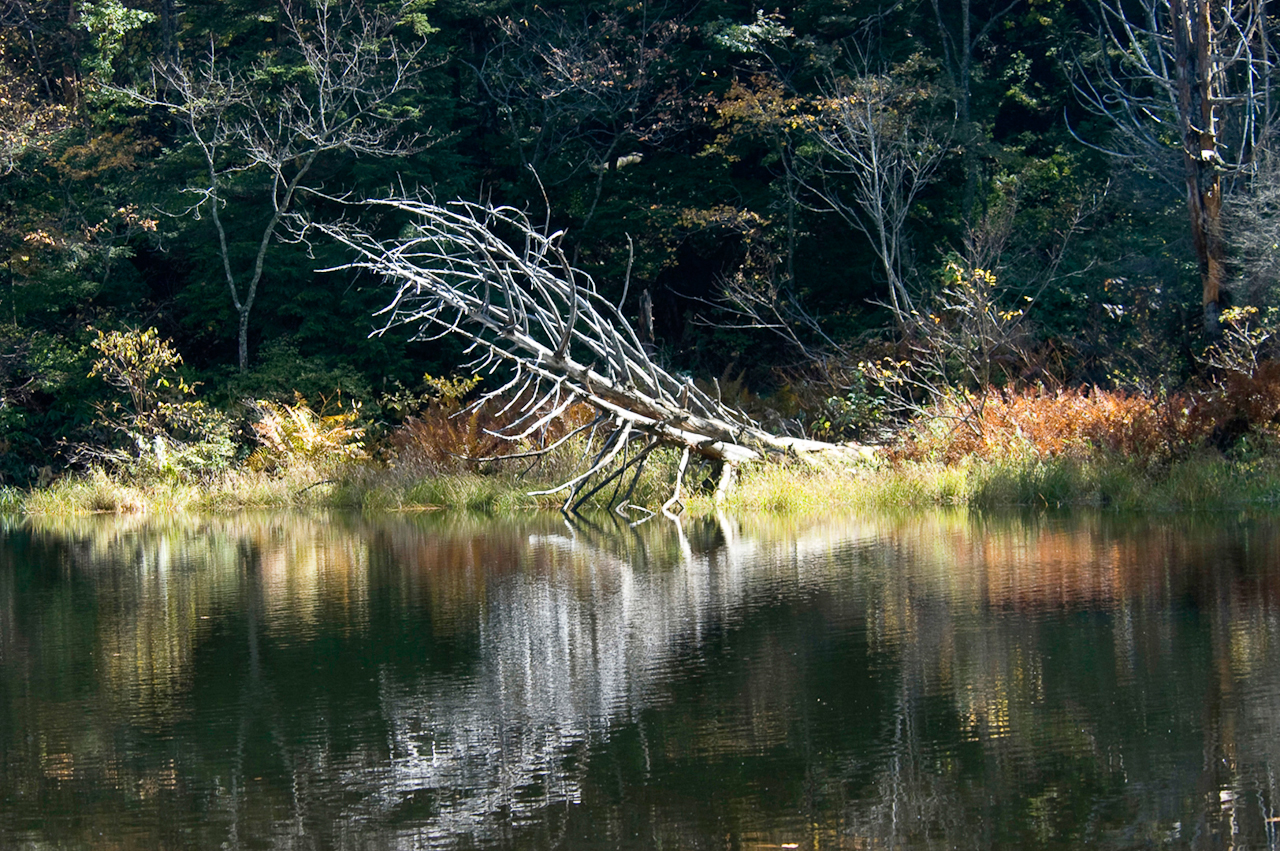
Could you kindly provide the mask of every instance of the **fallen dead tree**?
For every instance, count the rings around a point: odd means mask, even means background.
[[[683,479],[692,455],[718,465],[717,502],[729,492],[740,464],[776,454],[833,453],[854,455],[850,447],[770,433],[742,413],[697,387],[691,380],[673,375],[654,362],[619,309],[598,294],[593,279],[570,263],[560,244],[561,232],[545,234],[514,208],[463,202],[439,204],[417,199],[382,199],[366,203],[405,214],[413,223],[393,238],[378,238],[348,222],[315,227],[355,251],[359,259],[334,269],[370,270],[396,285],[395,296],[383,311],[383,330],[399,325],[417,326],[419,340],[457,333],[470,341],[477,358],[470,368],[492,372],[505,363],[510,369],[510,381],[484,395],[476,404],[500,400],[519,408],[517,419],[500,436],[523,442],[576,403],[584,402],[598,410],[598,417],[552,444],[522,455],[542,454],[581,433],[589,434],[590,455],[581,472],[548,493],[567,492],[564,509],[575,509],[612,484],[611,506],[626,511],[638,477],[654,448],[671,445],[684,451],[665,513],[679,508]]]

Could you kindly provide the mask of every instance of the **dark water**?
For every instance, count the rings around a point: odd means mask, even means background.
[[[0,849],[499,848],[577,849],[1280,848],[1280,522],[1261,516],[1121,518],[1102,514],[1005,518],[936,514],[905,518],[853,517],[794,523],[758,520],[567,526],[556,516],[485,522],[443,518],[254,517],[172,522],[109,518],[0,526]]]

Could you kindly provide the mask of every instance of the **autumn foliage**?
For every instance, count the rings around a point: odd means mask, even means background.
[[[1247,434],[1266,441],[1280,435],[1280,363],[1266,361],[1252,374],[1230,372],[1200,390],[1159,396],[1095,388],[1049,390],[1042,388],[1014,391],[990,389],[981,397],[949,398],[907,432],[892,454],[899,459],[928,459],[952,463],[968,456],[990,460],[1031,456],[1085,458],[1106,455],[1148,464],[1165,462],[1203,450],[1230,450]]]
[[[316,412],[300,394],[292,405],[261,400],[251,404],[257,419],[251,424],[259,447],[247,459],[250,470],[274,473],[305,471],[325,475],[334,473],[347,463],[364,460],[368,457],[364,447],[364,429],[358,425],[359,412],[358,407],[344,409],[339,406],[337,412],[325,411],[326,405]]]
[[[436,473],[475,469],[481,463],[552,443],[594,417],[593,411],[584,405],[571,406],[563,415],[528,437],[526,443],[511,441],[498,434],[528,413],[520,398],[507,404],[494,400],[478,406],[469,403],[469,397],[481,381],[478,377],[437,378],[427,375],[424,379],[429,391],[418,400],[417,410],[392,432],[389,438],[393,463],[397,468],[417,472]]]

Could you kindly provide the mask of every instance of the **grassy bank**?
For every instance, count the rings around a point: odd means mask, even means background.
[[[726,507],[740,511],[777,511],[820,512],[834,507],[863,508],[954,505],[987,508],[1010,506],[1037,507],[1085,506],[1150,511],[1229,508],[1250,505],[1280,505],[1280,459],[1235,461],[1208,454],[1150,468],[1122,459],[1033,458],[997,461],[968,459],[953,464],[905,462],[862,471],[840,472],[793,466],[762,467],[745,475]]]
[[[0,487],[0,511],[45,515],[92,513],[212,513],[253,509],[462,510],[496,512],[560,508],[566,494],[556,486],[584,476],[584,458],[609,458],[618,477],[601,486],[596,505],[622,499],[655,509],[671,496],[679,455],[675,449],[642,448],[596,418],[599,412],[583,404],[562,408],[526,429],[532,398],[472,402],[481,377],[424,378],[424,391],[402,391],[383,400],[391,420],[364,420],[357,406],[257,401],[246,403],[238,420],[193,398],[194,389],[172,370],[181,358],[151,331],[101,334],[94,345],[104,356],[93,368],[114,386],[134,388],[130,403],[99,410],[97,442],[72,447],[75,463],[99,465],[30,491]],[[897,423],[892,442],[871,461],[843,458],[817,463],[776,460],[745,467],[727,507],[735,511],[806,512],[904,506],[1098,506],[1134,510],[1217,508],[1280,503],[1280,369],[1237,368],[1226,365],[1211,380],[1183,392],[1146,394],[1093,387],[956,390],[943,393],[910,421]],[[711,511],[716,472],[694,465],[684,480],[683,501],[693,511]],[[831,422],[813,420],[825,438],[840,439]],[[582,487],[590,498],[594,481]]]
[[[745,468],[725,508],[743,512],[818,512],[840,509],[947,505],[1052,507],[1078,505],[1154,511],[1280,504],[1280,458],[1232,460],[1214,452],[1160,465],[1143,465],[1118,457],[1083,460],[1063,457],[984,460],[969,458],[950,464],[904,461],[865,466],[786,464],[763,464]],[[0,510],[38,515],[104,512],[169,514],[180,512],[215,513],[248,509],[333,508],[380,511],[465,510],[495,513],[558,508],[564,494],[529,495],[562,481],[567,468],[562,464],[535,471],[493,465],[487,470],[427,474],[365,464],[352,464],[324,474],[309,469],[270,473],[241,469],[198,481],[124,479],[99,471],[63,478],[42,490],[0,489]],[[632,500],[655,507],[668,497],[674,460],[662,458],[645,473]],[[694,512],[713,510],[710,494],[695,487],[684,503]]]
[[[135,513],[217,513],[251,509],[328,508],[375,510],[403,510],[460,509],[491,512],[541,508],[543,502],[527,494],[532,487],[513,476],[454,473],[412,478],[376,469],[352,469],[330,478],[290,475],[281,476],[242,470],[199,481],[119,479],[100,470],[83,475],[67,477],[45,488],[27,492],[12,490],[0,499],[0,508],[36,515],[74,514],[100,512]]]

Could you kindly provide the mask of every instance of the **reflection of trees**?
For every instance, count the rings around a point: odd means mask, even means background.
[[[1109,517],[999,519],[936,514],[898,518],[734,522],[719,518],[633,528],[539,516],[504,523],[440,517],[385,519],[252,516],[159,524],[131,519],[90,519],[62,529],[28,524],[0,531],[0,797],[0,844],[76,845],[107,824],[125,847],[230,847],[610,844],[629,847],[775,844],[929,848],[1037,847],[1055,843],[1120,847],[1167,841],[1178,847],[1260,847],[1275,842],[1273,767],[1280,763],[1280,536],[1267,522],[1127,524]]]
[[[893,525],[898,552],[867,572],[871,640],[894,657],[901,677],[890,755],[871,793],[852,807],[855,834],[922,847],[986,847],[1003,842],[1028,847],[1066,838],[1108,847],[1167,842],[1194,847],[1270,847],[1276,842],[1274,772],[1280,703],[1276,681],[1276,548],[1280,538],[1269,521],[1221,529],[1183,517],[1177,523],[1127,523],[1105,518],[1003,522],[969,518],[949,523],[935,515]],[[928,727],[936,722],[942,697],[959,741],[940,753]],[[886,819],[886,812],[911,814],[906,831]],[[1003,825],[980,817],[994,810],[1003,813]],[[921,731],[919,740],[895,735],[903,729]],[[1237,650],[1234,635],[1247,636]]]
[[[174,730],[193,716],[192,691],[198,688],[198,654],[232,620],[253,612],[269,614],[268,632],[297,637],[322,619],[329,625],[359,623],[367,572],[349,531],[333,533],[323,522],[301,518],[156,521],[126,518],[75,518],[55,523],[36,521],[8,531],[2,553],[15,558],[0,571],[0,608],[12,613],[0,634],[7,698],[0,730],[14,731],[1,746],[38,771],[54,800],[107,817],[124,801],[133,805],[163,806],[186,782],[191,765],[174,741]],[[23,739],[19,733],[34,723],[38,732]],[[262,706],[245,706],[245,715],[255,715]],[[0,783],[26,781],[7,775]]]

